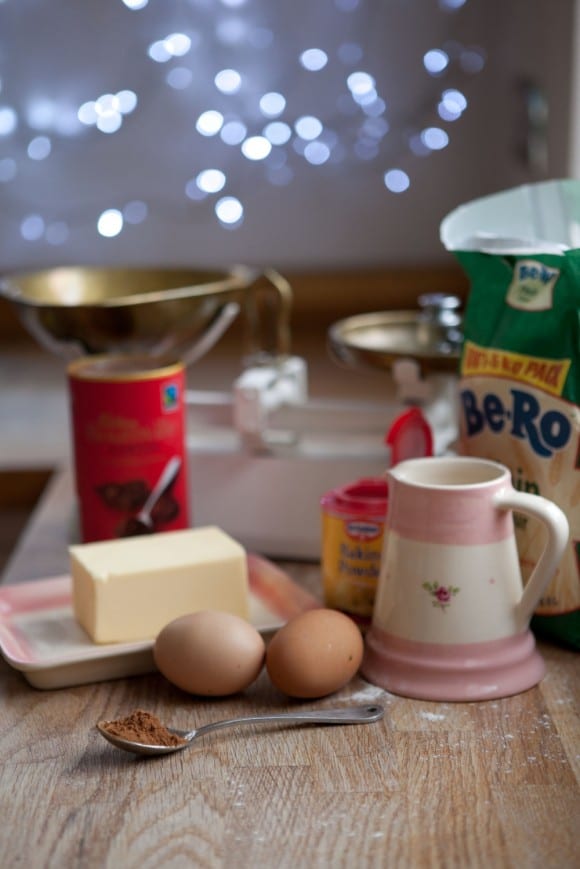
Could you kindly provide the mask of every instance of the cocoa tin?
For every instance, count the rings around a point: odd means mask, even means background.
[[[186,457],[186,440],[184,403],[185,381],[184,366],[179,362],[129,356],[89,356],[73,362],[68,367],[76,487],[82,540],[86,542],[189,527]]]
[[[387,505],[387,484],[384,478],[364,478],[328,492],[321,498],[322,528],[322,565],[324,598],[326,606],[344,611],[362,625],[368,625],[372,614],[379,573]]]

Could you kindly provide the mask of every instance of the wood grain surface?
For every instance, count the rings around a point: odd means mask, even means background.
[[[158,674],[47,692],[36,691],[4,663],[0,664],[0,717],[2,830],[0,836],[3,867],[295,867],[399,866],[404,867],[578,867],[580,802],[578,784],[579,737],[577,659],[573,653],[543,645],[549,671],[541,686],[516,697],[491,702],[464,704],[429,703],[396,697],[357,678],[345,689],[324,701],[291,704],[271,686],[265,673],[245,694],[217,701],[191,697],[173,688]],[[236,715],[353,703],[384,703],[386,719],[376,724],[347,726],[253,726],[211,734],[191,749],[162,759],[136,759],[113,748],[94,730],[97,719],[118,717],[138,707],[157,713],[165,723],[185,728]]]
[[[432,703],[397,697],[357,677],[339,693],[316,702],[289,701],[272,686],[265,672],[243,695],[210,701],[185,694],[156,674],[51,691],[37,691],[2,660],[0,664],[0,866],[90,869],[100,867],[276,867],[451,867],[572,869],[580,865],[578,830],[580,818],[580,702],[578,654],[552,645],[540,645],[549,670],[540,686],[518,696],[479,703]],[[354,703],[385,705],[385,720],[374,724],[346,726],[251,726],[214,733],[184,752],[158,759],[137,759],[110,746],[95,730],[96,721],[120,717],[139,707],[155,713],[167,724],[186,729],[222,718],[296,708],[315,708]],[[27,571],[56,568],[62,524],[57,507],[68,487],[57,478],[39,507],[5,575],[11,581],[22,581]],[[320,572],[318,564],[282,564],[303,587],[320,596]]]

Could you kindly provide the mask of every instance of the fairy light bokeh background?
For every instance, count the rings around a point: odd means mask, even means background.
[[[0,270],[67,263],[228,265],[234,262],[306,268],[433,262],[445,258],[437,233],[441,218],[460,202],[525,181],[570,174],[574,1],[471,0],[207,0],[0,0]]]

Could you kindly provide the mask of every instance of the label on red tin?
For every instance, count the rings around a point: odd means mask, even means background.
[[[124,357],[90,357],[69,366],[69,378],[74,444],[76,487],[79,501],[82,539],[86,542],[189,527],[185,441],[184,384],[184,367],[177,363],[158,368],[155,360],[140,360]]]

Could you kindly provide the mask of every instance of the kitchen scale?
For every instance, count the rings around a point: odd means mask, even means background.
[[[7,277],[0,286],[0,292],[14,304],[27,330],[47,349],[67,359],[93,353],[143,353],[178,356],[191,365],[215,344],[241,310],[248,326],[247,354],[230,391],[216,392],[190,390],[186,393],[188,472],[194,525],[218,524],[250,550],[274,557],[314,560],[320,559],[320,497],[328,491],[362,478],[381,476],[395,462],[411,456],[446,452],[456,437],[455,375],[461,337],[457,298],[439,295],[421,296],[417,311],[397,311],[358,315],[336,323],[328,332],[328,351],[339,366],[380,368],[391,375],[385,379],[385,402],[310,399],[306,360],[289,353],[291,290],[285,279],[276,272],[255,273],[243,268],[224,273],[165,269],[96,269],[73,267]]]

